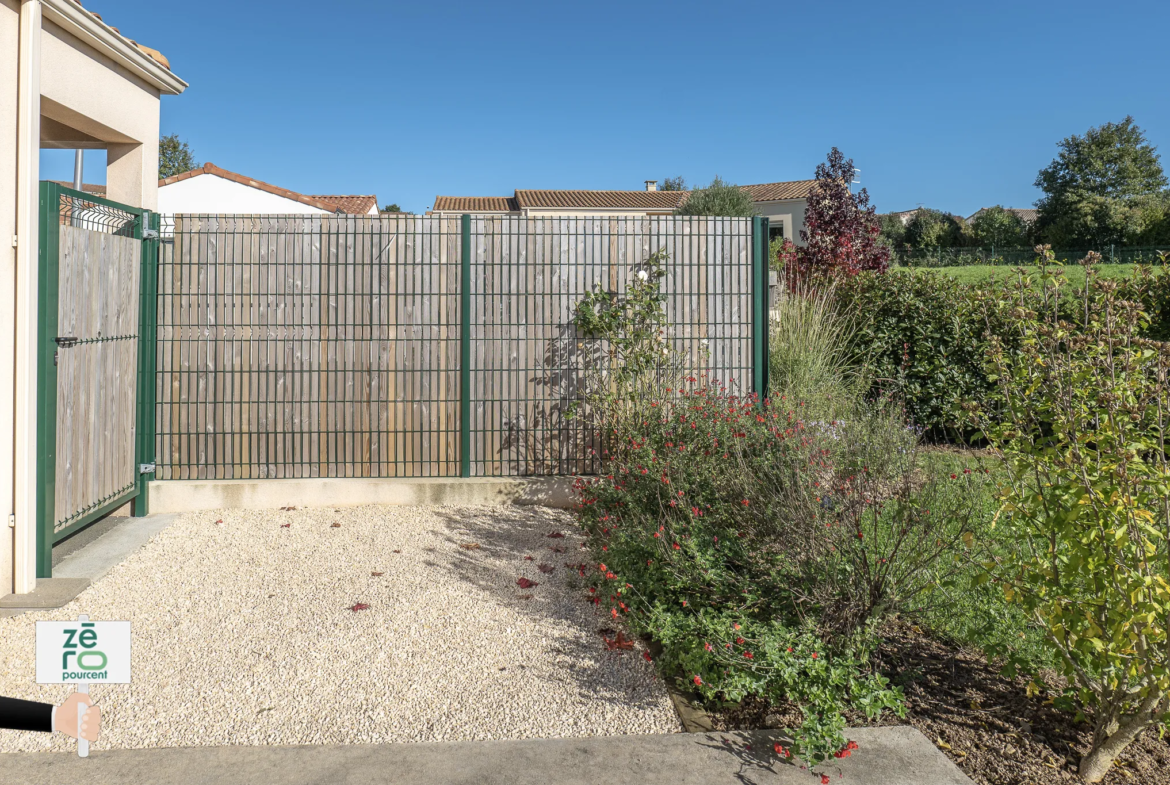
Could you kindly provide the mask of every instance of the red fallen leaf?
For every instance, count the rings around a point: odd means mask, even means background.
[[[550,538],[562,538],[566,535],[560,532],[552,532],[547,535]]]
[[[525,577],[521,577],[515,582],[519,587],[523,589],[527,589],[535,587],[539,585],[539,583],[530,580]]]
[[[607,650],[628,650],[633,648],[633,642],[625,638],[623,633],[619,631],[614,639],[604,638]]]
[[[220,519],[216,521],[215,520],[215,524],[222,524],[224,520]]]
[[[524,556],[524,560],[529,561],[534,561],[534,557],[530,555]]]
[[[642,654],[644,659],[649,662],[653,662],[653,659],[649,652],[645,650],[643,650]]]
[[[371,572],[371,576],[375,577],[379,577],[385,574],[383,573],[385,572]]]
[[[291,526],[290,522],[285,524],[283,524],[279,527],[284,528],[290,528]]]
[[[402,551],[398,549],[396,549],[392,551],[393,553],[400,554],[402,553]]]
[[[536,567],[542,572],[546,574],[550,574],[554,571],[555,567],[545,564],[541,564]]]
[[[368,604],[359,602],[348,609],[355,612],[364,610],[369,609],[370,606]]]
[[[331,524],[331,528],[340,528],[341,524],[336,522]]]

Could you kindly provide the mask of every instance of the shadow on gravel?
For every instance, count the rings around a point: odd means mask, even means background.
[[[537,506],[500,506],[433,511],[447,527],[445,537],[451,551],[428,556],[427,565],[448,572],[451,580],[467,582],[498,603],[555,629],[555,655],[564,657],[576,689],[591,700],[640,709],[661,705],[662,686],[635,676],[648,671],[650,666],[641,660],[640,650],[607,651],[601,630],[608,630],[605,620],[589,602],[577,566],[588,561],[587,551],[579,546],[583,540],[569,513]],[[526,590],[515,582],[522,576],[540,584]],[[540,565],[553,568],[551,573],[540,571]],[[564,537],[548,537],[557,532]]]

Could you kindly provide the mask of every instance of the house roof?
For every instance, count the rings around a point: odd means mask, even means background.
[[[1003,208],[1008,212],[1013,213],[1026,223],[1032,223],[1036,221],[1038,217],[1038,210],[1034,208]],[[977,211],[967,218],[966,221],[970,222],[983,213],[992,208],[986,207]]]
[[[432,210],[459,212],[514,212],[525,208],[550,209],[612,209],[675,210],[690,196],[687,191],[555,190],[516,189],[514,196],[474,197],[437,196]],[[749,192],[753,201],[773,201],[806,198],[816,180],[802,180],[739,186]]]
[[[477,197],[437,196],[432,209],[436,211],[479,212],[504,212],[515,211],[519,209],[513,197]]]
[[[171,68],[168,58],[159,51],[150,47],[143,45],[121,33],[119,29],[105,22],[100,14],[85,8],[79,0],[72,0],[73,4],[93,17],[144,54],[169,71]]]
[[[183,181],[204,174],[209,174],[330,212],[340,213],[366,214],[371,205],[376,205],[376,196],[316,196],[306,195],[260,181],[219,167],[209,162],[198,168],[159,180],[160,187]],[[360,206],[364,204],[365,210],[350,210],[349,206]]]
[[[81,191],[98,196],[105,196],[106,192],[106,186],[102,184],[97,184],[83,183]],[[73,187],[72,181],[51,180],[57,184],[69,188]]]
[[[372,208],[377,212],[377,195],[312,195],[312,198],[319,199],[336,205],[346,213],[355,214],[365,214],[370,213]]]
[[[754,202],[785,200],[807,198],[816,182],[815,178],[810,180],[789,181],[739,186],[748,192]]]

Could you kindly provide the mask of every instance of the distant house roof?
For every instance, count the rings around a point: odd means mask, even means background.
[[[369,208],[377,203],[376,196],[318,196],[306,195],[260,181],[219,167],[209,162],[198,168],[159,180],[159,188],[204,174],[209,174],[291,200],[333,213],[341,213],[364,214],[369,212]],[[349,207],[361,207],[364,204],[365,210],[349,209]]]
[[[322,200],[336,205],[346,213],[357,214],[365,214],[377,211],[377,195],[312,195],[312,198]]]
[[[754,202],[785,200],[807,198],[816,182],[816,179],[810,180],[790,181],[740,186],[748,192]]]
[[[437,196],[433,208],[436,211],[475,212],[507,212],[519,210],[514,197],[475,197]]]
[[[1034,208],[1002,208],[1009,212],[1015,214],[1025,223],[1032,223],[1036,221],[1038,217],[1038,210]],[[965,220],[970,222],[991,208],[985,207],[974,213]]]
[[[82,186],[82,192],[104,197],[106,194],[106,186],[101,184],[94,184],[84,183]],[[73,187],[72,181],[53,180],[54,183],[69,188]]]
[[[436,196],[433,211],[462,212],[514,212],[527,208],[554,209],[675,210],[688,198],[690,191],[607,190],[545,190],[517,189],[512,197],[499,196],[478,197]],[[753,201],[774,201],[807,198],[816,180],[802,180],[739,186],[749,193]]]

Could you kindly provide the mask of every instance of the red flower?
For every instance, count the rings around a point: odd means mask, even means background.
[[[644,659],[649,662],[653,662],[652,657],[648,651],[644,650],[643,650],[642,654]]]
[[[693,683],[697,686],[702,686],[703,683],[701,677],[697,675],[696,674],[693,678]]]
[[[736,631],[737,630],[741,629],[741,625],[738,623],[733,623],[733,627]]]
[[[812,659],[817,659],[818,657],[818,656],[817,652],[813,652],[811,655]]]
[[[746,507],[747,505],[748,507],[750,503],[748,499],[743,499],[741,503]]]
[[[742,645],[745,641],[745,639],[741,637],[737,637],[736,642],[738,644]]]
[[[749,651],[745,651],[743,654],[744,657],[748,659],[753,659],[753,654]]]
[[[611,609],[611,610],[613,618],[618,618],[618,612],[616,608]]]
[[[829,785],[830,779],[827,774],[821,774],[821,785]]]
[[[672,546],[674,550],[680,550],[681,546],[676,542]]]

